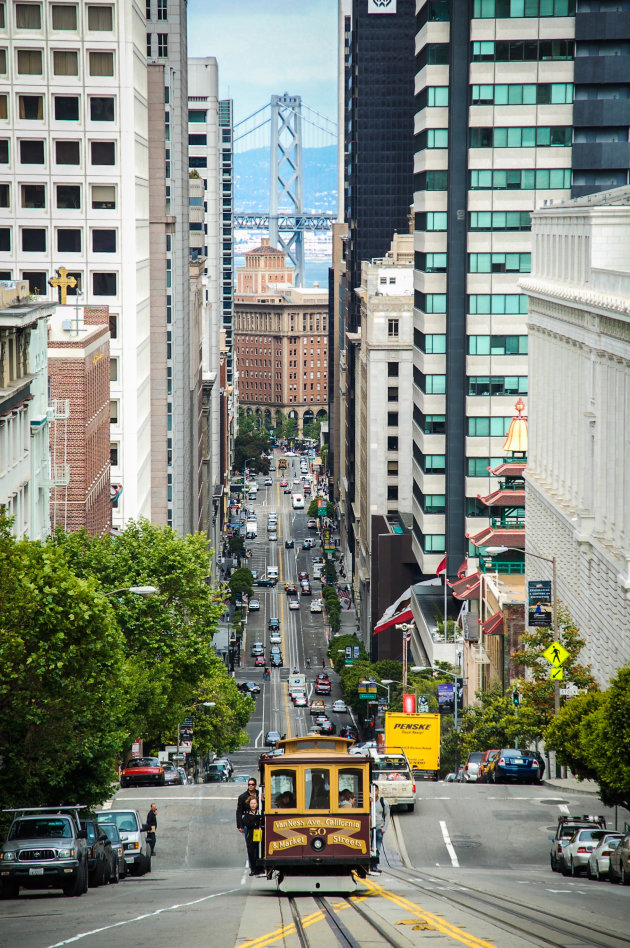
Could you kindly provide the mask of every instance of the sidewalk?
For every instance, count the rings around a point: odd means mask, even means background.
[[[567,792],[571,792],[597,796],[599,788],[596,782],[588,780],[579,781],[576,777],[571,776],[567,778],[558,778],[544,779],[544,785]]]

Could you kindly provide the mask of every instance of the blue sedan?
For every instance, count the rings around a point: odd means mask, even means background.
[[[495,755],[492,767],[492,777],[494,784],[510,780],[527,783],[538,783],[540,779],[540,769],[538,761],[531,752],[513,749],[503,749]]]

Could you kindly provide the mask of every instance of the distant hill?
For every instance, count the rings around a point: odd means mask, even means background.
[[[303,202],[305,212],[337,212],[337,150],[335,145],[319,148],[304,148],[302,153],[303,169]],[[269,211],[269,149],[253,149],[234,155],[235,175],[235,210],[244,212]]]

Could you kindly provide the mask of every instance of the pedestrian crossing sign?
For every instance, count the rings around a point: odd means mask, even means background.
[[[554,641],[546,648],[542,655],[554,666],[559,667],[564,664],[566,660],[570,657],[570,653],[568,651],[561,643]]]

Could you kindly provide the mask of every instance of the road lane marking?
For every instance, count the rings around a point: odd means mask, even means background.
[[[55,943],[47,948],[57,948],[74,943],[81,940],[81,939],[133,923],[156,917],[167,912],[183,909],[210,900],[230,894],[238,893],[240,889],[234,888],[197,899],[186,903],[180,903],[162,908],[156,910],[127,920],[118,922],[96,929],[73,936],[71,938]]]
[[[451,841],[445,821],[440,821],[440,825],[445,845],[451,859],[451,862],[454,867],[459,867],[459,861]]]

